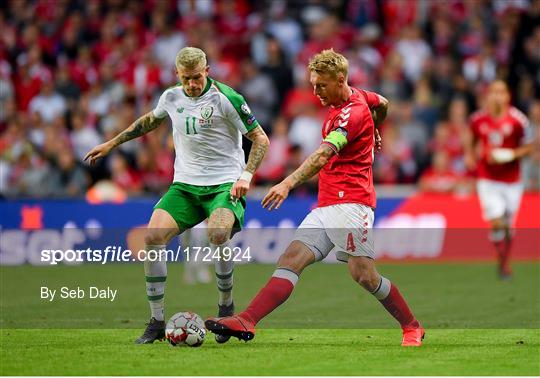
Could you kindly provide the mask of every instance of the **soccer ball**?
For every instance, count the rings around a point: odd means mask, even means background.
[[[203,319],[198,315],[192,312],[180,312],[173,315],[167,323],[165,332],[166,338],[172,346],[179,346],[186,345],[192,347],[198,347],[202,345],[205,339],[206,331]]]

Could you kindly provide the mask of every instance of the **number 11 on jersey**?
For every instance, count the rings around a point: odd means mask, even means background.
[[[188,135],[192,134],[190,132],[190,127],[192,128],[193,132],[193,134],[198,134],[195,126],[196,122],[196,117],[186,117],[185,122],[186,130],[186,134]]]

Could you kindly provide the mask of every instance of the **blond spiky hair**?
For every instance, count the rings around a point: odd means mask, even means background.
[[[337,77],[339,73],[343,74],[346,79],[348,75],[348,61],[343,55],[336,52],[331,48],[331,49],[324,50],[317,54],[312,57],[308,65],[308,69],[313,72],[320,73],[324,74],[325,73],[332,75],[333,77]]]
[[[194,47],[183,47],[178,53],[175,61],[176,67],[183,67],[189,69],[194,69],[200,67],[201,65],[206,66],[207,62],[206,55],[204,51],[198,48]]]

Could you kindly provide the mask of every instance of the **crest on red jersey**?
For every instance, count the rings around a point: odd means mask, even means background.
[[[503,143],[504,138],[502,133],[501,133],[497,131],[493,131],[489,133],[488,136],[489,145],[494,146],[501,146]]]

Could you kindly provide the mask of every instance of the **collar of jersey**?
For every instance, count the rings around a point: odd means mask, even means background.
[[[352,92],[350,97],[342,104],[338,106],[330,106],[335,109],[340,109],[344,107],[349,104],[352,100],[353,97],[356,92],[355,88],[351,87],[350,87]]]
[[[207,83],[204,89],[200,95],[201,96],[195,97],[191,97],[187,95],[182,86],[182,90],[185,96],[192,99],[196,99],[201,97],[205,94],[207,93],[211,86],[213,81],[210,77],[207,77]]]

